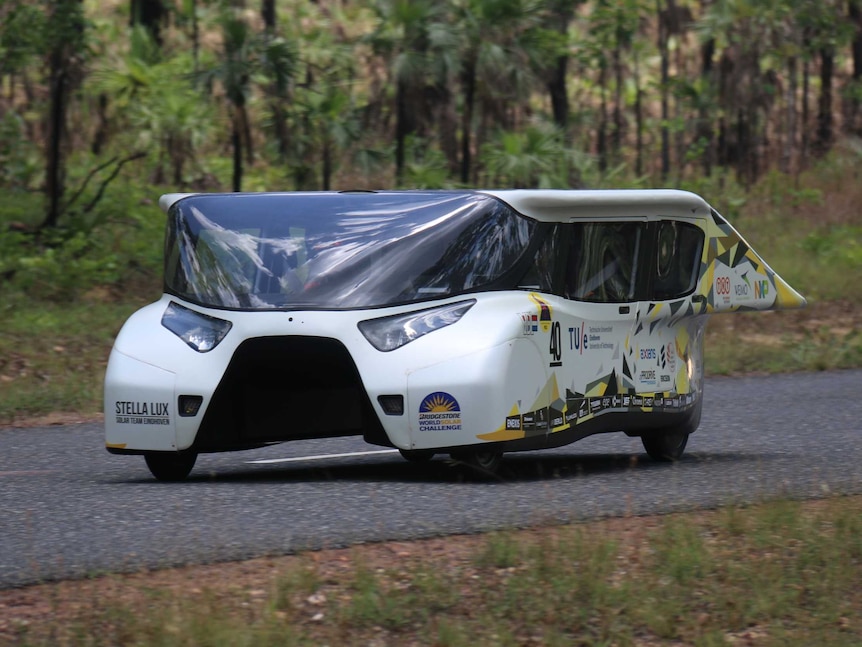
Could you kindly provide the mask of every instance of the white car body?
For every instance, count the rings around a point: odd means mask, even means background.
[[[703,392],[703,339],[705,322],[711,313],[804,307],[805,300],[767,266],[734,229],[699,196],[676,190],[504,190],[488,191],[167,195],[159,203],[169,215],[169,255],[165,272],[185,272],[175,286],[167,277],[164,297],[134,314],[120,331],[110,357],[105,384],[106,447],[113,453],[144,454],[158,478],[184,478],[198,453],[241,449],[300,438],[362,434],[368,442],[398,448],[410,459],[443,451],[464,458],[559,446],[598,432],[620,431],[641,437],[653,457],[676,459],[699,421]],[[404,240],[423,235],[473,209],[475,224],[462,226],[463,257],[470,264],[478,253],[501,258],[508,253],[526,272],[515,281],[506,278],[505,260],[481,262],[463,276],[437,262],[437,283],[417,287],[413,298],[386,296],[387,302],[365,304],[341,271],[338,290],[307,307],[294,303],[241,302],[228,295],[238,267],[249,267],[248,289],[277,272],[264,262],[263,245],[282,265],[287,260],[297,267],[275,277],[284,291],[299,295],[298,281],[312,286],[316,250],[326,279],[342,261],[356,277],[356,290],[371,293],[376,279],[396,284],[387,267],[409,268],[408,253],[422,263],[427,241],[398,255],[399,241],[384,236],[355,243],[370,228],[391,226],[414,202],[435,214],[413,224]],[[232,209],[266,209],[289,215],[293,204],[311,205],[340,202],[332,223],[351,223],[343,246],[337,234],[315,250],[308,225],[276,240],[258,229],[228,231],[204,214],[211,203],[233,223]],[[221,253],[231,269],[192,293],[175,288],[199,281],[200,268]],[[211,348],[195,349],[199,314],[230,330]],[[501,223],[524,218],[498,232],[481,224],[481,209],[492,209]],[[395,326],[388,317],[428,311],[432,317]],[[403,344],[378,350],[362,327],[385,323],[376,344]],[[183,245],[198,247],[208,235],[211,248],[183,258]],[[467,286],[456,290],[440,277],[446,274]],[[390,265],[375,266],[371,259],[383,252]],[[505,236],[526,241],[523,254]],[[671,438],[673,447],[656,446],[656,439]],[[451,240],[445,245],[443,260],[454,254]],[[482,271],[497,272],[484,287]],[[368,279],[354,267],[368,266]]]

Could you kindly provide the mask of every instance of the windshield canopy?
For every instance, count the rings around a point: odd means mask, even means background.
[[[445,297],[477,289],[513,286],[522,260],[536,229],[536,222],[517,213],[496,198],[473,192],[395,192],[371,193],[202,194],[182,198],[171,207],[168,218],[165,257],[165,291],[190,301],[215,308],[255,310],[309,308],[363,308]]]

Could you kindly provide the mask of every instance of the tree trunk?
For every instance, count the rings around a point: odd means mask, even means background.
[[[786,133],[779,168],[785,174],[795,173],[794,152],[796,148],[797,130],[797,116],[796,97],[798,89],[798,60],[796,56],[790,56],[787,62],[787,73],[788,77],[785,102],[786,106]]]
[[[162,0],[131,0],[130,13],[130,26],[140,25],[146,29],[156,43],[162,46],[161,29],[168,15],[168,11]]]
[[[199,72],[199,61],[200,39],[199,27],[197,11],[197,0],[190,0],[190,4],[192,25],[192,49],[195,75]]]
[[[264,23],[264,28],[267,33],[272,33],[275,31],[277,18],[275,0],[262,0],[261,7],[261,16]]]
[[[467,61],[462,77],[464,92],[464,103],[462,117],[461,164],[461,182],[465,184],[469,183],[472,162],[471,151],[471,137],[476,85],[476,61],[472,58]]]
[[[50,97],[49,120],[49,130],[46,142],[46,195],[48,203],[48,211],[42,227],[55,227],[59,221],[61,203],[65,188],[64,179],[63,141],[65,137],[65,124],[68,90],[68,72],[66,68],[66,54],[63,43],[56,44],[49,57],[49,93]]]
[[[608,121],[607,98],[607,66],[602,59],[600,66],[599,82],[600,96],[600,110],[596,149],[599,170],[602,174],[607,170],[608,164],[608,150],[607,135]]]
[[[322,189],[325,191],[329,191],[331,187],[331,177],[333,172],[332,151],[332,145],[328,139],[323,143],[322,158]]]
[[[834,51],[831,46],[822,48],[820,52],[821,64],[820,77],[821,85],[818,106],[817,129],[817,135],[815,147],[817,154],[822,155],[828,152],[831,147],[833,140],[832,91],[832,81],[834,73]]]
[[[635,173],[639,178],[643,173],[643,138],[644,122],[642,100],[642,93],[639,61],[637,55],[634,58],[634,73],[635,95],[634,104],[636,135],[636,150]]]
[[[242,192],[242,187],[243,166],[242,155],[242,130],[239,121],[239,115],[235,113],[233,120],[232,131],[233,167],[232,188],[233,192]]]
[[[250,167],[254,164],[254,150],[251,132],[251,123],[244,103],[237,107],[237,115],[239,119],[239,125],[241,129],[241,134],[245,148],[247,163]]]
[[[613,54],[613,64],[615,81],[614,96],[613,121],[613,129],[611,137],[611,157],[616,164],[621,156],[621,152],[623,136],[623,109],[622,102],[623,71],[621,45],[618,42],[615,46]]]
[[[661,104],[661,181],[666,182],[670,172],[670,143],[668,122],[669,118],[669,56],[667,19],[662,11],[661,0],[657,0],[657,10],[659,22],[658,31],[658,48],[660,52],[660,82]]]
[[[862,136],[862,123],[860,123],[860,106],[862,95],[862,0],[848,0],[848,15],[854,30],[851,44],[852,58],[850,114],[847,123],[849,132],[857,136]]]
[[[567,53],[561,53],[547,68],[546,85],[549,94],[554,122],[564,134],[564,141],[569,142],[569,136],[567,131],[570,110],[567,85],[569,57]],[[576,6],[581,0],[560,0],[548,3],[550,6],[545,28],[556,31],[564,37],[567,35],[569,26],[574,16]]]
[[[407,92],[406,83],[399,79],[396,88],[396,161],[395,177],[396,185],[401,186],[403,182],[404,171],[406,160],[406,139],[411,130],[409,111],[407,105]]]
[[[808,60],[803,60],[802,90],[802,105],[801,128],[800,166],[804,168],[810,148],[809,126],[810,120],[809,91],[810,93],[810,72]]]
[[[713,103],[711,98],[714,94],[710,91],[714,87],[713,70],[713,59],[716,44],[715,39],[709,39],[701,46],[701,78],[706,98],[700,96],[700,101],[698,125],[698,137],[702,152],[701,162],[702,166],[702,171],[706,177],[710,177],[714,158],[714,136],[711,111],[709,107]]]
[[[457,115],[453,95],[448,84],[444,82],[439,82],[434,89],[437,106],[438,139],[440,147],[446,157],[449,174],[454,177],[458,174],[459,168],[458,164]]]
[[[91,152],[96,156],[100,155],[108,139],[109,121],[107,114],[108,99],[106,94],[100,93],[97,98],[97,128],[91,146]]]
[[[61,214],[61,205],[65,190],[65,173],[64,144],[67,136],[66,119],[68,104],[73,88],[73,73],[79,64],[79,54],[85,46],[83,8],[81,0],[58,0],[51,4],[48,29],[52,35],[51,48],[47,57],[49,97],[48,131],[45,140],[46,171],[45,188],[47,214],[42,224],[44,228],[56,227]]]
[[[558,127],[565,132],[568,124],[569,110],[567,83],[568,56],[560,56],[553,67],[551,77],[547,83],[548,92],[550,96],[553,118]]]

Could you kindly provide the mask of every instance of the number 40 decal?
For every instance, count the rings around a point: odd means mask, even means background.
[[[551,323],[550,335],[549,352],[551,356],[550,367],[557,367],[562,366],[562,348],[561,327],[559,321],[555,321]]]

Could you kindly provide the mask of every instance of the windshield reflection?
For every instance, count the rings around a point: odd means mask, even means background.
[[[490,285],[505,276],[526,250],[537,225],[493,197],[471,192],[406,192],[378,194],[217,194],[190,196],[175,204],[170,213],[166,243],[166,291],[205,306],[236,309],[363,308],[439,298]]]

